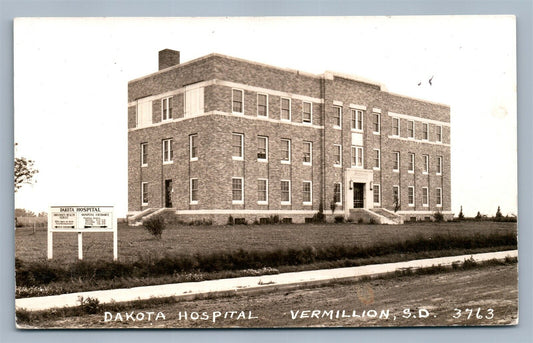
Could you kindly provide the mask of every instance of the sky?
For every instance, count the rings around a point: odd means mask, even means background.
[[[503,214],[517,214],[516,27],[513,16],[420,16],[384,17],[266,17],[244,18],[26,18],[14,20],[14,88],[15,155],[33,159],[39,172],[34,185],[24,185],[15,195],[15,207],[40,212],[53,205],[114,205],[117,215],[123,217],[127,212],[127,81],[158,71],[158,50],[169,49],[180,50],[182,63],[214,52],[276,66],[320,74],[327,70],[355,75],[381,83],[391,92],[449,105],[451,110],[452,209],[457,215],[462,205],[465,216],[473,216],[479,211],[483,214],[494,215],[499,205]],[[433,76],[432,86],[426,82]]]

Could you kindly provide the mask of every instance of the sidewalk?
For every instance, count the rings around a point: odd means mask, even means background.
[[[477,262],[495,259],[505,259],[505,257],[518,257],[517,250],[467,255],[454,256],[375,265],[286,273],[280,274],[193,282],[137,287],[132,288],[91,291],[50,296],[18,299],[15,300],[16,309],[23,309],[31,311],[36,311],[67,306],[79,306],[79,296],[97,298],[101,303],[120,302],[166,297],[187,298],[194,298],[194,296],[211,293],[248,291],[257,290],[266,290],[274,288],[294,287],[303,284],[327,283],[333,280],[342,280],[355,279],[367,276],[375,276],[394,272],[398,270],[409,268],[417,269],[437,265],[450,265],[454,262],[462,262],[467,259],[473,258]]]

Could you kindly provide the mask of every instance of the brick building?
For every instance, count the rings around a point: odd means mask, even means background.
[[[333,72],[317,75],[272,66],[217,54],[212,54],[180,64],[178,51],[168,50],[159,51],[159,71],[128,82],[128,214],[138,219],[155,211],[173,211],[184,220],[209,219],[225,224],[229,215],[251,221],[276,215],[299,223],[316,214],[322,202],[326,214],[331,215],[331,202],[336,203],[334,215],[386,223],[430,219],[438,211],[451,218],[450,143],[450,107],[390,93],[380,84]]]

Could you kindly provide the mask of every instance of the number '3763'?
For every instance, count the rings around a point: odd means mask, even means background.
[[[454,315],[451,316],[456,319],[462,318],[467,319],[473,318],[474,319],[493,319],[494,317],[494,310],[491,308],[486,309],[482,309],[478,307],[477,309],[473,308],[469,308],[463,309],[455,308],[454,311]]]

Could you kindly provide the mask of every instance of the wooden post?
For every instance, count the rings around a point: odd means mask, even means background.
[[[47,227],[48,225],[47,236],[47,257],[50,261],[53,257],[53,233],[51,229],[52,222],[51,217],[51,211],[49,208],[48,220]]]
[[[82,235],[84,235],[80,232],[78,232],[78,258],[79,260],[83,260],[83,254],[82,239]]]

